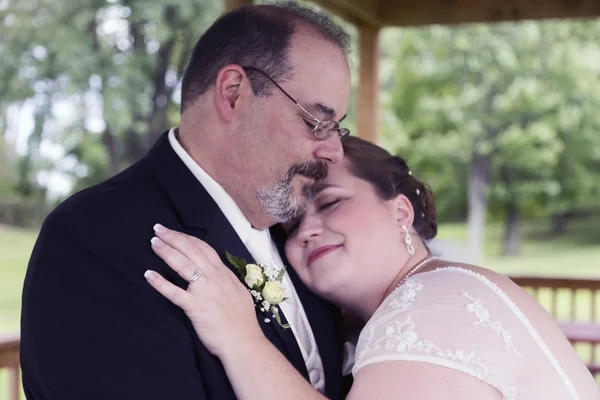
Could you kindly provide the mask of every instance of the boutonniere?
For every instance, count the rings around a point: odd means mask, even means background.
[[[226,258],[232,265],[247,286],[255,302],[255,306],[267,315],[265,322],[270,323],[269,312],[284,330],[290,328],[290,324],[282,324],[278,306],[281,302],[285,301],[283,280],[285,267],[279,271],[259,264],[255,264],[247,263],[244,259],[236,257],[226,251]]]

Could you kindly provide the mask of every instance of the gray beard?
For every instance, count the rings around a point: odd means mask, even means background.
[[[282,179],[272,185],[264,187],[258,189],[256,195],[263,212],[273,218],[279,223],[285,223],[302,215],[306,209],[312,198],[311,185],[304,185],[302,189],[302,195],[298,196],[294,195],[294,188],[292,184],[292,180],[297,173],[317,180],[324,179],[327,175],[327,164],[323,161],[315,161],[307,163],[292,165]]]

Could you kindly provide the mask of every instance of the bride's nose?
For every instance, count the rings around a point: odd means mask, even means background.
[[[307,213],[300,223],[297,236],[304,246],[310,239],[318,236],[322,234],[324,230],[324,227],[321,218],[315,215],[308,215]]]

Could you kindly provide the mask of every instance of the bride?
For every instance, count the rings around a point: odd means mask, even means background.
[[[313,186],[313,200],[302,217],[285,225],[288,236],[286,247],[287,258],[303,282],[318,295],[363,319],[366,323],[357,343],[352,373],[355,379],[348,399],[525,399],[529,400],[600,399],[599,387],[552,318],[532,297],[506,277],[477,266],[442,260],[431,254],[426,243],[436,235],[435,208],[431,191],[413,176],[403,160],[368,142],[352,137],[344,139],[344,162],[330,166],[328,177]],[[186,291],[172,284],[152,270],[144,274],[153,287],[186,312],[204,345],[220,359],[239,399],[319,399],[323,398],[286,360],[264,336],[257,322],[252,297],[248,289],[209,246],[200,240],[157,225],[151,248],[185,280],[194,276]]]

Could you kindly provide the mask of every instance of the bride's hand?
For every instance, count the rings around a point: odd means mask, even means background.
[[[265,339],[258,324],[251,294],[230,269],[224,265],[216,252],[209,245],[197,238],[156,225],[155,230],[156,238],[152,239],[152,250],[186,281],[194,277],[197,270],[201,271],[199,277],[188,285],[187,291],[182,289],[168,281],[155,271],[147,271],[144,276],[154,288],[173,303],[183,309],[191,321],[200,339],[210,352],[217,356],[222,356],[224,352],[239,344],[257,339]]]

